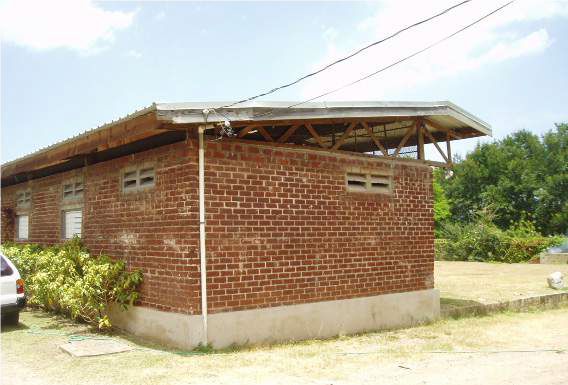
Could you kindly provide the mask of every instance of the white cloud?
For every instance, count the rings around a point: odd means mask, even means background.
[[[115,32],[125,29],[131,25],[136,12],[110,11],[103,9],[99,4],[95,4],[88,0],[57,0],[53,1],[31,0],[2,0],[0,7],[2,15],[2,40],[17,45],[40,51],[62,48],[78,51],[83,54],[91,54],[99,52],[109,47],[115,39]]]
[[[536,22],[557,17],[568,18],[568,0],[522,0],[516,2],[442,44],[370,79],[323,98],[327,100],[351,100],[397,98],[404,97],[405,91],[417,86],[431,84],[438,79],[459,75],[491,65],[523,56],[541,53],[552,44],[552,38],[542,25],[534,26]],[[301,93],[303,98],[309,98],[346,84],[421,49],[472,22],[505,2],[490,1],[474,1],[428,23],[415,28],[369,50],[313,78],[302,86]],[[412,23],[423,19],[456,3],[455,0],[438,1],[434,3],[420,0],[384,0],[378,3],[375,14],[359,23],[357,31],[371,37],[366,41],[361,41],[356,45],[342,46],[338,31],[325,30],[322,37],[327,46],[327,54],[312,67],[318,69],[331,62],[350,53],[374,40],[378,40]]]
[[[161,11],[154,15],[154,20],[157,21],[161,21],[165,19],[166,17],[166,13],[163,11]]]
[[[138,51],[133,49],[129,49],[131,50],[126,51],[125,55],[129,57],[135,58],[137,59],[142,57],[142,54]]]

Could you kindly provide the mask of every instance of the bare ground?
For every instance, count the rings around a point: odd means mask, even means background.
[[[546,279],[551,272],[560,271],[568,278],[568,265],[513,264],[469,262],[435,261],[435,285],[440,291],[443,306],[446,299],[472,301],[479,303],[487,304],[561,292],[548,287]]]
[[[133,352],[98,357],[74,358],[60,351],[58,345],[67,341],[70,334],[88,334],[88,330],[83,327],[40,312],[23,312],[20,328],[3,328],[1,338],[1,376],[2,384],[149,384],[291,384],[450,384],[454,385],[478,383],[491,384],[568,384],[568,307],[544,312],[508,313],[481,318],[441,321],[434,324],[402,330],[345,337],[323,341],[310,341],[205,355],[181,355],[122,335],[112,336],[137,347]]]

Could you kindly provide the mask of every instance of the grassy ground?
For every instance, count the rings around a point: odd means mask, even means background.
[[[344,337],[322,341],[307,341],[212,354],[184,355],[147,344],[128,336],[116,335],[111,337],[131,344],[136,349],[130,352],[98,357],[74,358],[61,351],[57,346],[68,341],[71,334],[91,335],[86,327],[40,312],[22,312],[20,327],[2,328],[2,384],[54,384],[169,384],[258,383],[282,384],[294,383],[313,384],[364,383],[379,378],[390,379],[388,383],[397,383],[409,368],[421,367],[433,376],[441,375],[438,366],[447,364],[471,366],[468,360],[461,362],[463,354],[437,353],[431,352],[478,351],[493,351],[501,349],[568,349],[568,336],[564,327],[568,322],[568,307],[544,312],[508,313],[487,317],[445,321],[409,329]],[[481,365],[491,365],[491,360]],[[540,352],[545,356],[551,352]]]
[[[549,349],[568,349],[568,307],[544,312],[505,313],[487,317],[440,321],[434,324],[402,330],[343,337],[323,341],[317,340],[204,354],[187,354],[166,349],[127,335],[116,334],[109,337],[130,344],[136,350],[126,353],[96,357],[74,358],[61,351],[59,345],[69,341],[71,335],[96,336],[87,327],[38,311],[26,311],[21,314],[21,324],[17,327],[3,327],[1,336],[2,356],[2,384],[137,384],[182,384],[255,383],[278,384],[299,383],[304,384],[379,383],[429,383],[444,384],[452,370],[456,374],[448,384],[456,385],[480,381],[477,376],[485,374],[485,382],[514,383],[519,370],[526,370],[526,382],[542,384],[568,384],[568,373],[564,371],[565,377],[549,377],[555,374],[554,368],[545,365],[568,365],[568,354],[553,356]],[[489,303],[557,292],[546,287],[546,276],[552,271],[561,271],[568,275],[568,266],[552,265],[510,265],[452,262],[436,262],[436,286],[440,289],[443,302],[459,305],[469,302]],[[499,361],[489,354],[451,354],[457,351],[508,350],[537,350],[537,352],[499,354]],[[507,362],[511,369],[507,372]]]
[[[561,292],[548,287],[546,279],[549,274],[556,271],[561,271],[568,278],[568,265],[513,264],[465,262],[435,261],[435,285],[439,289],[443,304],[457,303],[470,301],[484,304],[502,302],[516,299]]]

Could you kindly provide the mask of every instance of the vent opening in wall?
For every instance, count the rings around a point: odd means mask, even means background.
[[[347,179],[346,177],[348,190],[353,191],[366,191],[367,188],[366,185],[367,184],[366,175],[362,174],[347,173]]]
[[[385,175],[365,173],[346,173],[346,185],[347,191],[354,192],[386,193],[391,193],[391,175]]]
[[[123,174],[123,181],[122,186],[124,192],[135,191],[148,188],[154,186],[155,182],[155,171],[153,167],[147,167],[134,170],[129,170]]]
[[[63,185],[63,199],[73,199],[82,198],[84,189],[83,184],[83,182],[71,182]]]
[[[370,190],[376,192],[390,192],[390,177],[386,176],[374,175],[370,175]]]
[[[26,191],[21,191],[16,194],[17,207],[29,207],[31,202],[31,190],[24,190]]]

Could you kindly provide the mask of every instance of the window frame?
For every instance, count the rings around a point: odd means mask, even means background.
[[[19,241],[29,240],[30,228],[30,217],[29,213],[21,213],[16,215],[15,222],[16,226],[15,227],[15,238],[18,242]],[[22,217],[26,217],[27,223],[27,233],[25,238],[21,236],[20,226],[20,222]]]
[[[66,213],[73,212],[81,212],[81,218],[79,238],[83,237],[84,218],[83,207],[81,206],[71,206],[69,207],[62,208],[61,213],[61,219],[60,221],[61,225],[61,229],[60,238],[65,241],[73,239],[76,234],[73,234],[73,236],[68,238],[67,236],[66,228],[67,222],[66,217]]]

